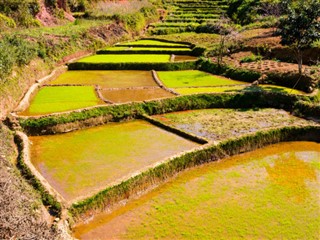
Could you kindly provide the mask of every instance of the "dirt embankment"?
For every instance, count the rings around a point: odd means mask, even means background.
[[[57,7],[65,12],[63,12],[64,16],[64,19],[58,19],[53,12],[53,11],[45,2],[45,0],[39,0],[40,11],[39,12],[36,16],[36,20],[37,19],[41,22],[43,26],[53,26],[58,24],[63,20],[74,21],[75,19],[71,14],[67,12],[67,4],[66,0],[58,0],[57,3]]]
[[[13,136],[7,128],[0,122],[0,205],[0,239],[57,239],[60,234],[50,226],[51,218],[41,203],[40,197],[20,175],[13,165],[12,161],[16,158],[16,150],[13,141]]]

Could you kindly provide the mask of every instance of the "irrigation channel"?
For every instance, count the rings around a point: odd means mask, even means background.
[[[318,239],[320,229],[320,126],[316,121],[292,115],[297,102],[307,96],[304,92],[273,85],[260,85],[258,89],[249,83],[211,74],[200,70],[199,50],[193,44],[147,39],[121,43],[69,64],[67,68],[39,82],[32,87],[13,115],[18,120],[22,130],[16,137],[21,152],[18,163],[42,195],[45,203],[62,221],[69,221],[74,237],[82,239],[102,239],[207,238],[224,239],[237,238],[266,239]]]

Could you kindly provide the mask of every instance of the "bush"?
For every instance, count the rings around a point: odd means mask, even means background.
[[[257,17],[257,6],[259,6],[260,2],[259,0],[229,0],[229,6],[227,10],[227,15],[235,22],[239,24],[244,25],[252,23]]]
[[[3,28],[15,28],[16,26],[16,24],[14,20],[13,19],[6,16],[2,14],[0,14],[0,29]]]
[[[0,49],[5,49],[5,51],[0,51],[0,80],[3,81],[4,81],[5,77],[6,77],[10,74],[11,74],[13,67],[15,63],[15,58],[13,49],[11,47],[7,41],[1,41],[0,44]]]
[[[38,1],[36,0],[0,0],[0,13],[2,13],[7,16],[13,19],[14,19],[17,24],[18,25],[26,27],[37,26],[39,25],[39,22],[34,19],[34,16],[40,11],[40,7]]]
[[[250,56],[245,57],[240,60],[241,63],[246,63],[260,61],[262,60],[262,56],[258,55],[258,56],[253,54]]]
[[[222,75],[228,77],[232,79],[237,80],[248,82],[252,82],[259,79],[261,75],[260,73],[250,70],[243,69],[241,68],[237,68],[225,65],[221,66],[218,66],[218,64],[210,62],[211,61],[205,61],[201,63],[200,70],[201,70],[214,74]]]

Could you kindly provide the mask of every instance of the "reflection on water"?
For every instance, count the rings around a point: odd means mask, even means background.
[[[292,153],[284,154],[280,155],[272,165],[266,167],[266,169],[272,182],[275,184],[279,185],[287,190],[287,193],[291,195],[291,197],[298,201],[304,201],[310,194],[306,184],[307,181],[316,181],[317,179],[316,170],[308,163],[302,160],[296,154],[291,152]]]
[[[174,179],[155,190],[133,201],[109,214],[105,213],[95,217],[91,222],[76,226],[74,230],[74,236],[83,239],[209,239],[319,239],[320,221],[320,144],[311,142],[291,142],[273,145],[262,149],[232,157],[191,169],[180,174]]]

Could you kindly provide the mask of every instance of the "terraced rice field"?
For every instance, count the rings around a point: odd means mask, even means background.
[[[273,128],[297,125],[307,125],[311,124],[309,121],[293,116],[283,110],[281,110],[266,108],[268,109],[211,109],[199,110],[185,111],[153,116],[156,119],[172,126],[202,137],[204,137],[213,141],[218,141],[227,139],[233,137],[238,137],[242,135],[256,132],[262,130]]]
[[[31,144],[31,158],[32,162],[37,169],[48,181],[67,201],[72,202],[85,196],[88,197],[100,190],[104,189],[108,186],[145,168],[153,164],[177,153],[197,147],[199,145],[156,127],[146,122],[137,120],[132,122],[108,124],[106,125],[64,134],[45,136],[40,136],[30,137]]]
[[[185,71],[158,71],[157,73],[160,79],[166,87],[172,88],[187,87],[193,87],[214,86],[237,85],[248,84],[245,82],[237,81],[226,78],[220,76],[216,76],[208,73],[196,70],[189,70]]]
[[[53,87],[43,87],[32,100],[29,107],[23,112],[19,115],[34,115],[47,114],[56,112],[60,112],[72,110],[104,104],[104,102],[98,98],[98,97],[93,86],[74,86],[70,87],[62,86],[57,86]]]
[[[152,62],[161,63],[170,62],[170,55],[168,54],[105,54],[107,55],[102,54],[98,54],[81,59],[77,62],[88,63],[135,63]]]
[[[92,85],[98,85],[103,88],[118,88],[141,87],[153,87],[157,86],[156,82],[153,79],[152,75],[150,71],[114,71],[110,70],[108,71],[68,71],[64,73],[54,80],[49,83],[51,85],[69,84]]]
[[[143,101],[148,100],[165,98],[170,97],[174,97],[175,95],[159,87],[155,88],[147,88],[125,89],[105,89],[100,91],[103,97],[108,100],[114,103],[123,103],[137,101]]]
[[[200,1],[178,0],[167,0],[164,2],[169,10],[167,17],[160,23],[155,23],[150,25],[152,26],[149,29],[149,33],[153,35],[159,35],[179,33],[196,31],[201,24],[205,24],[208,22],[214,22],[218,20],[220,16],[224,13],[227,8],[227,1],[222,0]]]
[[[215,162],[183,172],[174,179],[150,193],[120,208],[111,214],[102,214],[87,224],[77,226],[74,231],[74,236],[81,239],[318,239],[320,230],[320,207],[319,203],[320,187],[320,144],[311,142],[289,142],[275,145]]]

